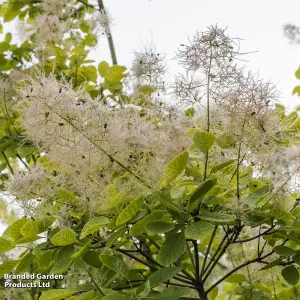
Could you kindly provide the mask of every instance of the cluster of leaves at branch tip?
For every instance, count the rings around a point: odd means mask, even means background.
[[[276,87],[271,82],[263,80],[240,65],[240,40],[230,38],[224,29],[213,25],[204,32],[197,32],[189,42],[180,46],[177,57],[185,72],[176,76],[170,83],[166,80],[164,55],[159,54],[153,45],[144,47],[144,51],[135,53],[132,68],[90,60],[88,54],[96,46],[100,32],[110,36],[110,17],[88,1],[27,0],[10,1],[0,5],[0,14],[4,22],[22,21],[26,34],[23,42],[17,44],[9,32],[0,44],[0,186],[4,196],[0,208],[0,217],[8,226],[0,238],[0,278],[7,274],[35,273],[65,275],[63,280],[50,280],[51,289],[0,289],[0,296],[5,299],[58,300],[87,300],[252,299],[296,299],[299,292],[300,241],[299,146],[300,119],[297,110],[288,113],[278,100]],[[12,202],[18,214],[7,209]]]

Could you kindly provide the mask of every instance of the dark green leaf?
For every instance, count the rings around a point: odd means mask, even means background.
[[[292,265],[284,268],[281,273],[284,278],[286,282],[292,285],[297,285],[297,284],[299,280],[299,273],[297,269],[294,265]]]
[[[172,278],[178,273],[182,270],[181,269],[177,267],[166,267],[156,271],[148,277],[148,279],[150,283],[151,288],[159,285],[162,283],[167,281]]]
[[[159,262],[164,265],[169,265],[177,261],[184,252],[185,248],[186,238],[185,240],[185,235],[183,230],[182,230],[178,232],[172,232],[168,234],[165,241],[161,247],[159,252],[158,259]]]

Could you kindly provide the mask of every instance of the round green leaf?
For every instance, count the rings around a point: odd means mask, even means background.
[[[299,273],[297,269],[294,265],[292,265],[284,268],[281,273],[284,278],[286,282],[292,285],[296,285],[298,283],[299,279]]]
[[[213,231],[215,226],[205,221],[201,220],[202,221],[195,222],[190,225],[186,228],[186,237],[191,239],[198,240],[205,238],[208,235]]]
[[[54,235],[51,240],[52,244],[58,246],[63,246],[67,245],[72,244],[77,241],[75,232],[71,229],[63,229]]]

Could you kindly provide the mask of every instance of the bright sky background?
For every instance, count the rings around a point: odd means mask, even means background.
[[[279,90],[282,94],[281,100],[283,104],[291,106],[300,106],[300,98],[291,95],[293,88],[300,83],[295,78],[294,74],[300,63],[300,46],[291,45],[283,36],[282,25],[290,22],[300,25],[300,0],[253,0],[249,1],[241,0],[187,0],[183,1],[177,0],[104,0],[104,4],[114,20],[112,30],[119,64],[130,67],[134,51],[139,51],[145,43],[153,41],[158,52],[166,54],[170,61],[169,73],[171,77],[179,69],[172,59],[179,44],[187,42],[187,37],[192,37],[196,30],[205,31],[207,26],[217,24],[223,27],[228,27],[229,36],[243,38],[242,50],[246,52],[253,51],[259,51],[248,56],[249,68],[254,72],[259,72],[260,76],[267,80],[271,79],[276,83]],[[111,61],[106,38],[101,37],[99,48],[93,51],[93,59],[99,61],[104,60]],[[10,23],[7,30],[16,33],[15,25]],[[4,228],[0,224],[0,233]]]
[[[169,59],[173,58],[178,45],[186,42],[188,37],[192,37],[196,30],[205,31],[207,26],[217,24],[223,27],[228,27],[229,36],[243,38],[242,48],[243,52],[259,51],[248,56],[249,67],[252,71],[257,72],[266,80],[270,79],[277,84],[278,88],[282,93],[281,101],[285,104],[296,106],[300,105],[300,98],[291,95],[292,90],[298,83],[294,74],[300,63],[300,46],[291,45],[283,35],[282,25],[286,23],[300,24],[300,2],[296,0],[253,0],[249,1],[241,0],[187,0],[183,1],[177,0],[103,0],[107,10],[114,19],[112,30],[119,64],[129,66],[133,56],[133,52],[141,49],[141,45],[153,40],[158,52],[167,54]],[[110,59],[106,40],[102,38],[97,53],[97,59]],[[174,73],[177,69],[175,63],[171,61],[170,73]]]

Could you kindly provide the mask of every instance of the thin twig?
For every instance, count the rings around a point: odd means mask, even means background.
[[[216,234],[218,227],[219,226],[215,226],[214,231],[213,230],[212,235],[209,242],[205,255],[201,270],[200,276],[201,278],[204,273],[206,264],[206,263],[210,250],[211,246]]]
[[[240,265],[232,270],[221,278],[216,282],[209,288],[208,288],[206,292],[208,295],[208,293],[222,282],[231,275],[235,273],[242,268],[256,262],[260,262],[260,260],[265,258],[273,254],[275,252],[273,251],[270,252],[264,256],[263,257],[250,260]]]
[[[11,173],[14,175],[14,173],[13,168],[12,168],[8,159],[4,151],[1,151],[1,153],[3,156],[9,168]]]

